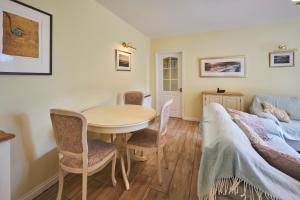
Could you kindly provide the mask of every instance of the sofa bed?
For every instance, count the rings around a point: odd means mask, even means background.
[[[232,117],[226,109],[220,104],[212,103],[204,108],[201,124],[202,146],[202,154],[198,179],[198,196],[200,200],[221,199],[248,199],[259,200],[268,199],[275,200],[279,199],[284,200],[300,200],[300,181],[296,178],[298,174],[292,176],[273,166],[254,148],[252,143],[241,128],[233,121]],[[298,119],[300,119],[300,100],[297,98],[287,98],[260,96],[256,96],[251,105],[251,112],[257,115],[267,130],[267,143],[274,148],[274,152],[281,154],[287,155],[300,162],[300,154],[292,146],[298,147]],[[290,123],[284,123],[265,113],[260,106],[260,101],[267,100],[282,108],[293,111],[292,119]],[[297,166],[293,173],[297,173],[300,168],[300,164],[297,170]],[[296,101],[299,106],[295,110]],[[291,106],[288,101],[294,102]],[[283,164],[289,164],[284,162]]]
[[[283,136],[286,142],[291,146],[298,151],[300,151],[300,97],[275,96],[255,96],[252,101],[250,108],[250,112],[256,115],[260,116],[263,112],[263,108],[261,103],[265,101],[269,102],[275,106],[279,108],[287,111],[291,113],[290,119],[292,119],[287,123],[288,122],[283,122],[277,121],[278,125],[283,129]]]

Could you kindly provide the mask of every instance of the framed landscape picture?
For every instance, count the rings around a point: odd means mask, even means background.
[[[123,51],[117,50],[116,51],[116,70],[119,71],[131,71],[131,53]]]
[[[271,52],[269,55],[270,63],[270,67],[293,67],[294,65],[294,51],[281,51],[283,52],[277,51],[279,52]]]
[[[234,57],[230,57],[210,58],[206,58],[200,59],[200,76],[203,77],[245,77],[246,75],[246,61],[244,56],[236,56]]]
[[[0,3],[0,74],[9,74],[16,75],[14,74],[27,75],[52,75],[52,15],[36,8],[34,8],[21,2],[13,0],[1,0]]]

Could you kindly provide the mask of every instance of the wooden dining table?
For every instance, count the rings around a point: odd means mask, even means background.
[[[153,122],[156,116],[156,112],[154,109],[142,106],[136,105],[114,105],[112,106],[101,106],[92,108],[85,110],[82,114],[86,117],[88,124],[88,131],[95,133],[104,134],[115,135],[117,140],[121,141],[123,147],[117,147],[118,151],[118,157],[120,158],[121,168],[123,178],[126,190],[130,189],[128,178],[126,172],[124,160],[124,156],[125,152],[124,150],[126,142],[126,134],[146,128]]]

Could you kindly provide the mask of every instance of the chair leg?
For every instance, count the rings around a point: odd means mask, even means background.
[[[157,171],[158,175],[157,173],[158,177],[158,180],[159,184],[162,184],[162,180],[161,169],[161,151],[159,148],[157,151],[157,164],[158,170]]]
[[[112,162],[112,183],[115,188],[117,182],[115,177],[115,173],[116,163],[117,155],[115,152]]]
[[[123,178],[123,180],[125,185],[125,189],[128,190],[130,189],[130,187],[128,179],[126,172],[124,161],[124,159],[123,155],[120,155],[121,170]]]
[[[87,181],[88,177],[87,176],[87,172],[83,172],[82,177],[82,200],[86,200],[87,198]]]
[[[169,169],[168,159],[167,156],[166,148],[164,145],[163,150],[164,158],[166,165],[166,169]]]
[[[127,158],[127,176],[129,177],[131,167],[130,152],[129,148],[127,146],[126,148],[126,152],[127,156],[126,154]]]
[[[61,200],[63,188],[64,182],[64,175],[63,171],[59,165],[59,170],[58,174],[59,178],[58,176],[59,180],[59,185],[57,197],[57,200]]]

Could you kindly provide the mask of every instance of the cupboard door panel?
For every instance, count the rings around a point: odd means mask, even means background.
[[[242,110],[242,105],[241,107],[242,102],[241,97],[231,96],[224,96],[223,99],[223,103],[222,103],[225,108],[229,108],[237,110]]]
[[[214,95],[204,95],[204,99],[205,105],[207,105],[211,103],[217,103],[222,104],[222,96]]]

